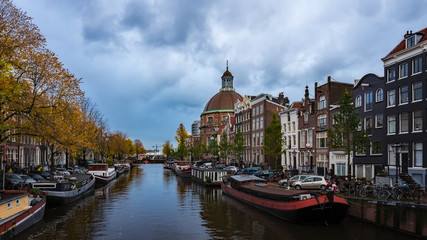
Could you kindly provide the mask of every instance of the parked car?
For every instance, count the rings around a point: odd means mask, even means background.
[[[68,172],[65,168],[57,168],[56,171],[57,174],[66,176],[71,174],[69,173],[71,172]]]
[[[234,166],[228,166],[223,169],[227,171],[227,172],[231,172],[235,173],[238,172],[239,168],[238,170],[238,167]]]
[[[322,191],[326,190],[328,183],[325,178],[326,177],[320,176],[310,176],[301,181],[297,181],[292,184],[292,187],[299,190],[300,189],[321,189]]]
[[[18,174],[23,180],[24,178],[24,182],[27,186],[28,185],[35,182],[37,181],[35,180],[30,176],[25,174]]]
[[[261,170],[261,168],[259,167],[247,167],[249,168],[245,168],[238,172],[237,173],[238,175],[243,174],[252,175],[257,171]]]
[[[5,187],[8,189],[22,189],[26,188],[25,180],[18,175],[19,174],[11,173],[6,173],[5,178]]]
[[[47,171],[42,171],[38,172],[39,174],[40,175],[46,179],[51,179],[52,173]]]
[[[308,177],[309,176],[311,175],[296,175],[290,178],[284,179],[283,179],[278,182],[279,184],[280,185],[284,187],[288,187],[292,186],[293,183],[297,181],[301,181]]]
[[[45,178],[39,174],[35,173],[30,173],[29,176],[35,180],[37,181],[41,181],[45,180]]]
[[[218,169],[222,169],[225,168],[225,164],[217,164],[217,166],[216,164],[214,168]]]

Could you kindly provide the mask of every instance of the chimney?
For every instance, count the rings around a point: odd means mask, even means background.
[[[328,79],[328,83],[332,82],[331,81],[331,76],[327,76],[329,77],[326,79]]]
[[[280,105],[284,105],[284,93],[282,92],[280,92],[278,98],[278,102],[279,100]]]

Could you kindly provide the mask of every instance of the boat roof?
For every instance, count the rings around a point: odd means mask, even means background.
[[[240,175],[237,175],[229,176],[236,181],[240,182],[251,181],[260,181],[265,182],[266,180],[262,178],[257,177],[253,175],[249,175],[244,174]]]
[[[15,191],[13,190],[9,191],[5,190],[7,191],[0,191],[0,204],[2,204],[9,201],[20,198],[24,196],[28,195],[28,193],[24,191]]]

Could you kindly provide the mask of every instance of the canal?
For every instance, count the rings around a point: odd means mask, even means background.
[[[207,239],[296,239],[333,239],[386,240],[416,239],[408,235],[348,218],[344,219],[341,223],[329,226],[308,226],[292,224],[248,206],[222,194],[220,188],[209,188],[176,176],[169,170],[164,170],[162,165],[158,164],[151,165],[140,165],[132,169],[130,173],[121,176],[107,185],[96,189],[89,197],[64,207],[47,208],[44,220],[29,230],[17,237],[17,239],[75,239],[172,239],[176,240]]]

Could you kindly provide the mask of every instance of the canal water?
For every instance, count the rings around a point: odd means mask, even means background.
[[[130,173],[121,176],[107,185],[96,189],[94,193],[84,199],[66,206],[46,209],[44,220],[29,230],[17,237],[17,239],[50,239],[54,240],[65,239],[168,239],[181,240],[204,239],[232,239],[236,240],[257,239],[296,239],[318,239],[391,240],[416,239],[414,237],[374,225],[360,222],[350,218],[344,219],[341,223],[329,226],[308,226],[289,223],[244,204],[222,194],[221,189],[202,186],[187,179],[182,179],[169,170],[165,170],[161,164],[135,166]]]

